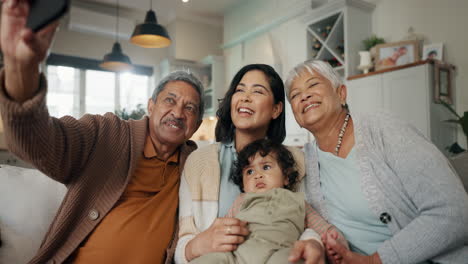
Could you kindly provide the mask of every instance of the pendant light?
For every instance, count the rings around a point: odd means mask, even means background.
[[[117,0],[116,19],[116,40],[112,47],[112,51],[104,56],[103,61],[99,66],[104,69],[116,72],[127,71],[133,68],[130,61],[129,57],[122,52],[121,46],[118,40],[118,34],[119,30],[118,26],[119,22],[119,1]]]
[[[152,9],[152,0],[150,0],[150,10],[146,14],[144,23],[140,24],[136,26],[132,35],[130,42],[136,45],[146,48],[161,48],[169,46],[171,44],[171,40],[167,31],[162,25],[158,24],[155,12]]]

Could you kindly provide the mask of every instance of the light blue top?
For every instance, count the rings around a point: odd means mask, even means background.
[[[352,112],[355,144],[353,152],[361,178],[360,188],[374,215],[379,216],[385,214],[391,218],[387,224],[393,236],[381,244],[377,251],[384,264],[410,264],[419,263],[429,260],[443,264],[468,264],[468,196],[458,176],[442,153],[414,127],[386,113],[379,112],[359,114]],[[306,177],[303,181],[307,201],[327,220],[328,212],[320,184],[324,167],[319,165],[316,142],[305,144]]]
[[[221,170],[219,198],[218,203],[218,217],[224,217],[228,212],[231,206],[237,197],[240,193],[239,187],[229,180],[231,172],[233,168],[233,164],[237,159],[237,155],[236,150],[234,146],[234,141],[227,144],[221,142],[219,157],[220,170]]]
[[[391,238],[392,234],[388,227],[379,220],[375,214],[371,212],[368,201],[365,198],[360,186],[361,182],[361,175],[355,159],[354,148],[345,159],[336,156],[328,152],[324,152],[317,148],[321,179],[321,186],[328,212],[329,222],[334,225],[343,233],[349,244],[351,250],[362,254],[369,255],[375,253],[380,245],[385,241]]]

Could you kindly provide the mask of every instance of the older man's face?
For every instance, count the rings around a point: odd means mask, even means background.
[[[154,103],[150,98],[148,105],[150,133],[153,142],[157,148],[164,146],[171,148],[179,146],[191,137],[200,125],[199,116],[204,113],[199,113],[200,96],[193,86],[183,81],[170,81],[159,94]]]

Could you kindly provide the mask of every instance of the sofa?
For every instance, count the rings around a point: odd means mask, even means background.
[[[65,186],[52,180],[37,170],[7,165],[0,165],[0,235],[2,242],[0,249],[0,263],[27,263],[35,254],[40,245],[45,234],[57,211],[66,192]]]
[[[459,154],[455,156],[450,158],[450,161],[460,177],[464,185],[466,191],[468,192],[468,150],[464,152]]]

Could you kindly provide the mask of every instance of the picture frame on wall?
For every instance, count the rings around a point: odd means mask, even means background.
[[[434,103],[440,103],[443,101],[449,104],[453,103],[452,81],[453,69],[454,69],[453,65],[444,63],[434,63]]]
[[[376,45],[377,54],[376,59],[376,65],[375,67],[377,71],[380,70],[404,65],[416,62],[420,60],[419,53],[419,41],[415,40],[408,40],[410,41],[405,41],[390,43]]]
[[[423,55],[422,59],[425,60],[430,59],[443,61],[443,43],[436,43],[432,44],[428,44],[424,45],[423,50]]]

